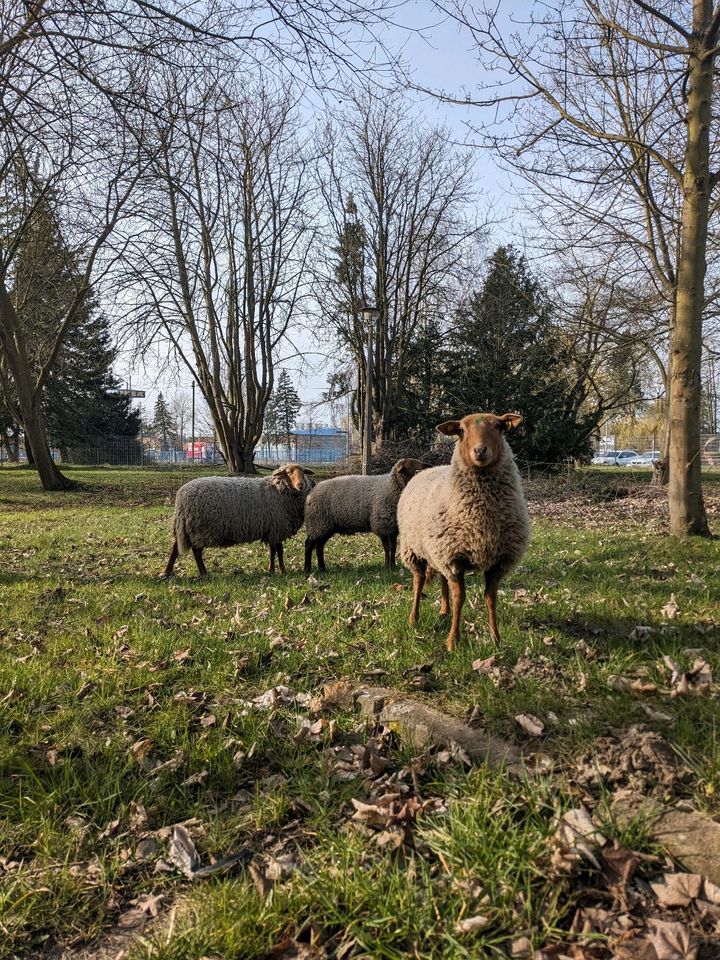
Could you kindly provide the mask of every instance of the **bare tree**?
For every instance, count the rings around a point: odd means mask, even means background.
[[[74,134],[54,143],[58,151],[53,155],[50,137],[46,142],[46,151],[30,167],[25,158],[25,137],[19,143],[12,130],[5,130],[5,166],[0,172],[0,193],[7,208],[0,248],[0,358],[15,413],[22,425],[26,442],[44,489],[64,489],[73,485],[56,467],[50,455],[44,416],[41,405],[43,391],[69,332],[87,300],[97,273],[101,254],[106,252],[109,239],[122,215],[140,171],[137,145],[120,134],[108,133],[113,155],[109,161],[104,142],[101,158],[77,142],[81,126],[76,117]],[[57,301],[55,322],[42,346],[32,342],[33,328],[23,322],[21,313],[24,300],[14,295],[14,268],[17,257],[41,207],[49,208],[58,223],[72,223],[69,240],[77,267],[72,274],[73,286],[67,297]],[[92,172],[97,174],[104,164],[105,182],[83,181]],[[45,290],[37,294],[48,297],[51,292]]]
[[[161,6],[146,0],[109,4],[105,0],[89,5],[82,0],[0,0],[0,135],[4,152],[0,161],[0,195],[12,195],[12,181],[20,162],[32,170],[35,200],[23,200],[4,221],[0,266],[0,346],[3,368],[13,378],[16,404],[44,488],[61,489],[72,485],[55,467],[49,452],[40,398],[63,342],[94,282],[119,251],[108,244],[125,212],[147,156],[141,158],[137,146],[146,142],[144,128],[148,118],[162,116],[162,90],[152,79],[161,66],[204,67],[207,60],[223,62],[225,70],[246,73],[269,61],[315,82],[353,70],[362,59],[357,46],[374,40],[372,29],[383,20],[382,4],[361,5],[327,0],[282,9],[273,4],[184,4],[172,1]],[[52,193],[56,201],[56,214],[77,254],[82,280],[71,303],[58,313],[56,335],[39,369],[32,369],[21,321],[11,295],[13,259],[38,197]]]
[[[513,33],[502,24],[498,11],[477,11],[463,2],[454,5],[452,15],[469,31],[484,63],[491,64],[499,86],[469,100],[478,107],[509,108],[502,117],[514,132],[508,137],[485,125],[491,144],[524,152],[545,149],[545,162],[552,153],[554,180],[585,180],[592,168],[602,173],[595,192],[582,201],[600,207],[614,203],[630,225],[633,213],[629,198],[632,191],[643,214],[639,231],[630,228],[646,255],[638,261],[665,290],[670,306],[670,507],[672,532],[679,536],[708,533],[700,476],[700,371],[709,213],[716,176],[710,172],[713,82],[720,16],[709,0],[693,0],[691,22],[684,25],[685,7],[678,1],[659,9],[644,0],[572,0],[543,8],[540,16]],[[612,182],[618,187],[610,201],[601,198],[601,185]],[[586,157],[586,171],[578,171],[578,156]],[[532,168],[539,178],[544,173],[541,161]],[[680,220],[679,234],[673,221]]]
[[[453,148],[445,130],[426,127],[407,115],[407,105],[397,98],[380,98],[367,90],[351,98],[349,109],[324,129],[322,159],[319,166],[321,187],[334,241],[333,255],[325,256],[321,272],[323,317],[358,366],[361,396],[366,376],[365,331],[360,308],[367,302],[374,302],[382,311],[373,334],[374,351],[373,384],[373,417],[376,446],[394,438],[403,412],[403,390],[412,342],[425,320],[439,311],[448,299],[471,238],[481,230],[468,219],[468,208],[474,196],[470,156]]]
[[[160,159],[147,186],[144,223],[133,241],[134,280],[143,290],[140,306],[145,340],[165,339],[194,377],[210,411],[224,457],[231,473],[253,472],[253,452],[261,436],[265,409],[272,390],[278,351],[303,305],[306,260],[314,233],[308,210],[309,177],[295,109],[287,91],[275,97],[261,87],[241,95],[229,86],[209,89],[168,81],[165,118],[155,129]]]

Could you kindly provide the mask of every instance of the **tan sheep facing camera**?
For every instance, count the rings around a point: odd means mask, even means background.
[[[501,580],[518,565],[529,544],[530,528],[527,506],[520,476],[511,450],[505,438],[505,432],[518,426],[523,419],[517,414],[478,413],[440,424],[437,428],[442,434],[458,437],[451,464],[419,472],[408,484],[398,500],[398,519],[401,560],[413,572],[413,603],[409,623],[417,623],[422,589],[434,570],[440,576],[442,595],[440,614],[447,617],[452,596],[452,620],[446,647],[451,651],[458,638],[461,612],[465,597],[465,574],[469,571],[482,571],[485,576],[485,598],[491,635],[499,642],[496,614],[497,591]]]

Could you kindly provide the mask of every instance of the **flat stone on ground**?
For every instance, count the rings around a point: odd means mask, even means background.
[[[354,690],[355,701],[364,715],[375,718],[398,732],[401,737],[418,747],[435,746],[449,747],[454,743],[460,746],[474,762],[506,767],[512,775],[526,775],[527,771],[519,751],[515,745],[470,726],[457,718],[433,708],[421,701],[409,698],[392,689],[362,685]]]

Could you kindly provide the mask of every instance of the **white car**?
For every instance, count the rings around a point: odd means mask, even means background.
[[[660,459],[660,455],[658,451],[649,451],[638,455],[636,458],[631,459],[627,464],[629,466],[637,466],[646,467],[651,466]]]
[[[636,450],[627,450],[611,451],[597,456],[593,459],[592,463],[596,465],[623,466],[627,466],[632,465],[632,461],[640,457]]]

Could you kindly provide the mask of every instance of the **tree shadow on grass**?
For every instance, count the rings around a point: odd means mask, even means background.
[[[617,651],[645,654],[665,646],[671,649],[678,646],[703,648],[716,653],[720,650],[720,637],[716,631],[709,633],[705,632],[705,623],[684,621],[676,625],[661,620],[647,619],[640,620],[636,617],[600,616],[580,612],[566,617],[535,614],[528,616],[525,622],[528,626],[552,634],[557,634],[574,639],[578,642],[583,641],[599,653]]]

